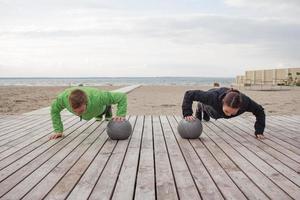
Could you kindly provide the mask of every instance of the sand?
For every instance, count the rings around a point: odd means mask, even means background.
[[[50,106],[51,102],[57,97],[55,96],[68,87],[58,86],[49,87],[47,86],[0,86],[0,115],[7,114],[11,115],[14,114],[19,114],[31,111],[45,107]],[[99,88],[108,90],[112,90],[118,88],[117,86],[104,86]]]
[[[128,94],[128,114],[133,115],[167,115],[174,114],[181,115],[181,105],[183,97],[185,91],[191,89],[197,89],[206,90],[211,87],[199,86],[143,86]],[[23,113],[49,106],[56,97],[59,92],[63,91],[67,87],[58,87],[60,86],[50,87],[22,86],[0,86],[0,115],[10,115]],[[300,115],[300,87],[294,87],[287,91],[260,91],[240,90],[244,93],[260,104],[264,107],[267,115],[279,115],[283,114],[288,115]],[[103,86],[98,88],[106,90],[111,90],[119,88],[121,86]]]

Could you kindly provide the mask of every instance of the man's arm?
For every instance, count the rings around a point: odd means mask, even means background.
[[[125,117],[127,112],[127,95],[125,93],[119,92],[110,92],[108,93],[109,99],[108,105],[109,103],[109,105],[113,104],[117,104],[117,111],[116,113],[117,117]]]
[[[52,123],[54,131],[54,132],[58,133],[62,133],[63,131],[63,124],[61,120],[61,116],[60,113],[65,107],[61,96],[59,96],[52,102],[51,109],[51,115]]]

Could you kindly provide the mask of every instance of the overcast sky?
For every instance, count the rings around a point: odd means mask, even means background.
[[[300,67],[300,0],[153,0],[147,1],[133,0],[9,0],[0,0],[0,77],[28,77],[41,76],[45,77],[130,76],[193,76],[216,77],[233,77],[239,74],[243,74],[245,70],[290,67]]]

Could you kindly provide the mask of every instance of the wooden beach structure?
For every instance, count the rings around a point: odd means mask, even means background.
[[[130,139],[117,141],[109,139],[105,132],[107,121],[80,121],[79,118],[66,112],[61,112],[65,130],[65,137],[55,140],[48,140],[53,133],[49,110],[43,109],[32,112],[16,116],[0,116],[0,199],[26,199],[30,200],[39,199],[67,199],[71,200],[82,199],[181,199],[185,200],[200,199],[300,199],[300,116],[296,115],[286,116],[267,116],[265,133],[266,139],[261,141],[254,138],[254,117],[243,116],[228,120],[222,120],[203,122],[204,129],[199,139],[187,140],[180,137],[177,131],[177,125],[182,116],[165,115],[143,116],[126,116],[134,128]]]
[[[239,87],[244,87],[247,89],[259,89],[263,90],[274,89],[283,89],[283,86],[291,85],[295,85],[300,83],[300,72],[300,68],[284,68],[282,69],[276,69],[256,70],[252,70],[246,71],[244,75],[240,75],[236,77],[235,82],[234,84]]]

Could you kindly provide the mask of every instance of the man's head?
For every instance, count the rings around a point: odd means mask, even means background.
[[[236,90],[230,89],[227,93],[223,99],[223,111],[226,116],[229,116],[236,115],[242,104],[242,98],[240,92]]]
[[[87,101],[87,97],[85,93],[81,90],[80,89],[76,89],[72,91],[69,97],[69,102],[72,108],[74,113],[79,116],[86,111]]]

